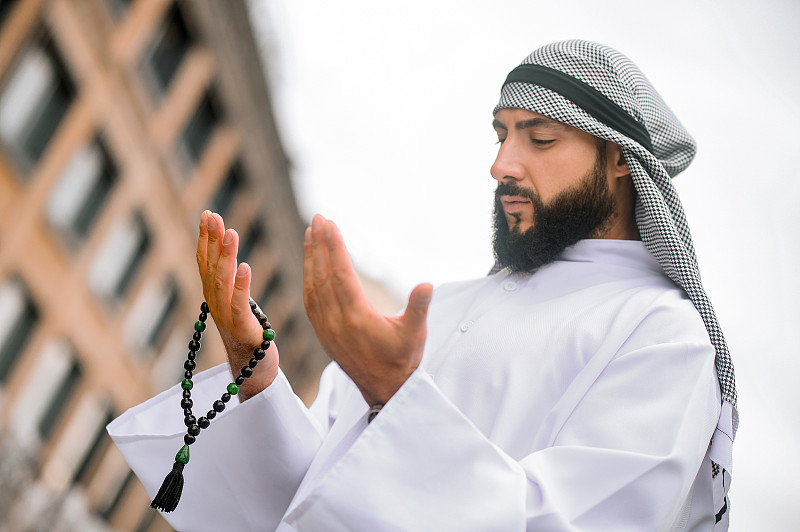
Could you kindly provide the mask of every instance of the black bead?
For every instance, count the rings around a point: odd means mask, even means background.
[[[265,340],[266,341],[262,342],[261,347],[257,349],[253,352],[253,357],[258,360],[262,360],[266,355],[266,349],[268,349],[269,348],[270,342]],[[266,343],[266,348],[265,346]]]
[[[194,436],[200,435],[199,434],[201,430],[200,427],[196,424],[194,424],[188,427],[188,434]]]
[[[191,408],[184,408],[184,415],[186,416],[190,416],[192,415],[192,411]]]
[[[202,333],[198,331],[195,331],[193,334],[193,340],[197,341],[198,343],[201,339]]]
[[[220,400],[216,400],[213,404],[213,409],[217,412],[222,412],[225,408],[225,404],[224,402]]]
[[[199,321],[205,322],[207,320],[207,316],[208,316],[207,312],[201,312],[199,316],[198,317]]]
[[[183,390],[182,394],[184,398],[190,398],[191,396],[191,390]]]
[[[255,368],[257,365],[259,361],[259,359],[255,358],[251,358],[248,364],[249,367],[251,368]]]
[[[187,359],[190,360],[195,360],[196,356],[196,353],[192,351],[190,351],[187,355]]]
[[[193,374],[192,371],[187,371],[189,370],[185,371],[185,379],[192,379]]]
[[[209,308],[206,302],[204,302],[206,301],[202,302],[200,307],[201,311],[202,312],[207,313],[209,312]]]
[[[212,409],[208,411],[205,417],[210,420],[215,418],[215,417],[217,413],[215,410]]]
[[[193,405],[193,401],[189,398],[183,398],[181,402],[181,407],[185,409],[191,409]]]
[[[205,417],[200,417],[197,422],[198,426],[203,429],[207,428],[210,424],[209,418]]]
[[[229,402],[231,398],[231,394],[227,392],[226,392],[224,393],[223,393],[220,400],[224,403],[225,403]]]
[[[186,434],[185,436],[184,434],[184,441],[186,445],[190,445],[194,443],[196,441],[195,436],[194,436],[190,434]]]
[[[199,350],[200,348],[200,343],[194,339],[189,342],[188,347],[190,351],[194,351],[195,352]]]
[[[245,377],[244,377],[240,375],[235,378],[234,383],[240,386],[245,383]]]
[[[257,307],[257,303],[253,300],[252,299],[249,301],[249,305],[251,309],[251,310],[255,310]]]
[[[184,419],[184,424],[188,427],[196,423],[196,418],[192,415],[187,415]]]
[[[193,371],[196,367],[196,363],[192,360],[187,360],[184,365],[184,368],[189,371]]]
[[[245,366],[241,368],[241,375],[246,378],[248,378],[253,375],[253,370],[250,366]]]

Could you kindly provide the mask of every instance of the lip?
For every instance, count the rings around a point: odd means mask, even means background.
[[[506,212],[516,212],[522,209],[527,205],[531,203],[529,199],[519,196],[501,196],[501,202]]]

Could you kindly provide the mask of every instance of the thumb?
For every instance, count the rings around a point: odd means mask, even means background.
[[[427,314],[433,293],[433,286],[429,283],[423,283],[415,287],[410,294],[408,304],[404,316],[406,323],[413,329],[424,328],[426,324]]]

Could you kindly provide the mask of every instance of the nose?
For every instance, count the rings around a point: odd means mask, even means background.
[[[500,183],[507,182],[511,180],[518,181],[524,178],[524,170],[519,157],[519,150],[514,147],[513,141],[510,138],[501,144],[495,161],[491,168],[490,173],[492,177]]]

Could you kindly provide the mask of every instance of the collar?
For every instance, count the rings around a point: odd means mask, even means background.
[[[663,274],[663,270],[655,258],[646,248],[642,241],[634,240],[602,239],[584,239],[573,245],[566,248],[558,260],[569,262],[585,262],[602,263],[639,269],[645,268]]]

